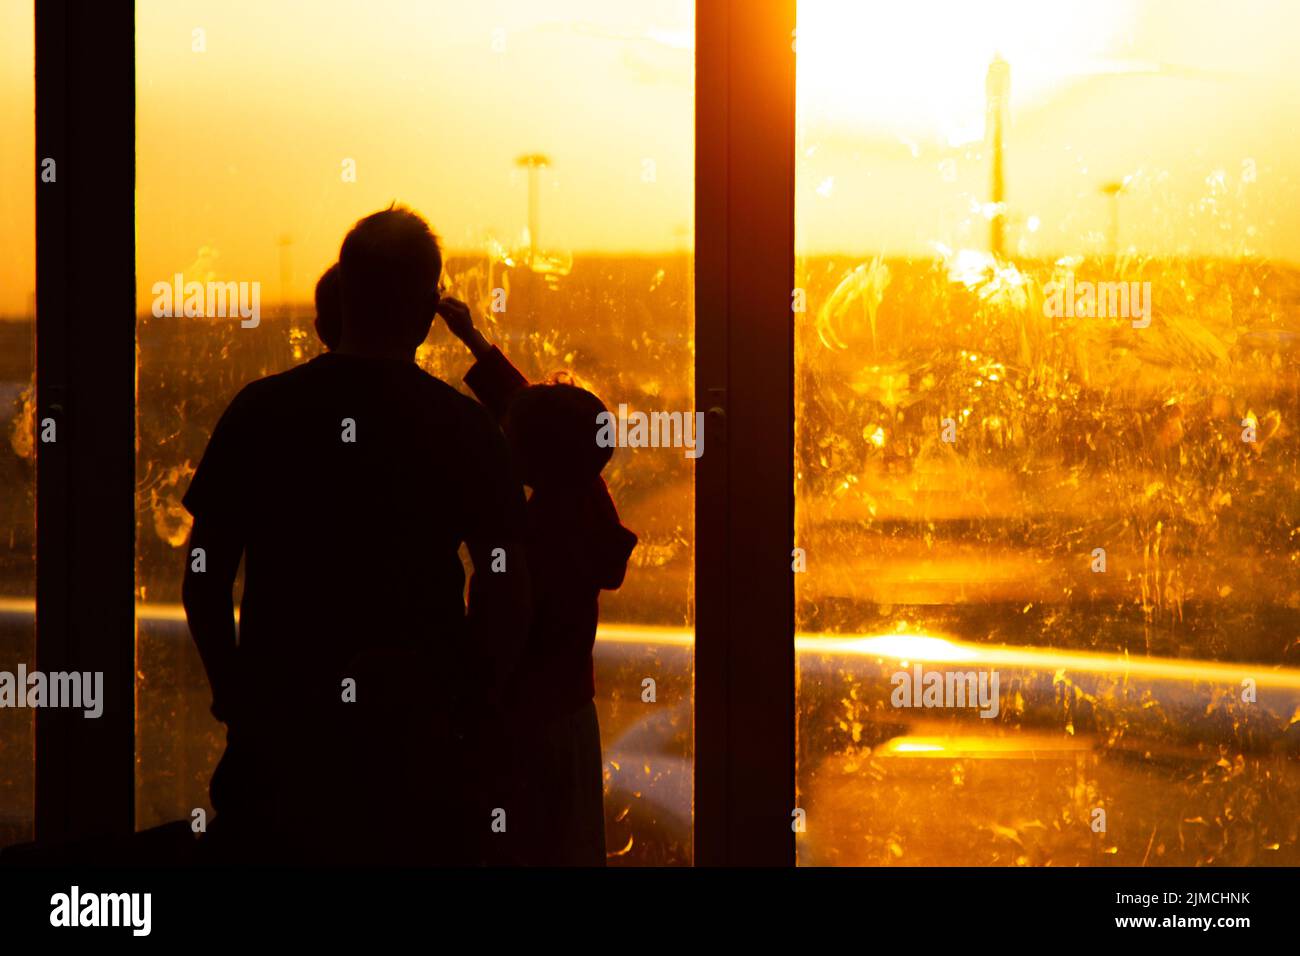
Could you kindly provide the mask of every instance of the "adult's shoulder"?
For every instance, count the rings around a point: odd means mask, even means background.
[[[230,403],[232,408],[238,407],[242,408],[275,402],[284,396],[289,395],[308,385],[319,361],[319,357],[279,372],[270,374],[246,383],[236,394]]]
[[[246,383],[236,394],[231,403],[249,404],[272,399],[278,394],[291,387],[298,380],[302,379],[311,362],[307,362],[283,371],[264,376]]]
[[[469,427],[494,431],[498,430],[495,422],[491,415],[479,402],[463,393],[448,383],[422,369],[418,369],[419,386],[431,400],[447,408],[459,419],[465,422]]]
[[[219,419],[215,431],[234,435],[247,436],[261,432],[267,423],[281,420],[286,415],[292,415],[294,410],[312,390],[305,384],[310,375],[307,369],[311,363],[307,362],[286,370],[250,381],[240,388],[226,406]]]

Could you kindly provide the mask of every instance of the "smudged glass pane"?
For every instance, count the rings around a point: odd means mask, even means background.
[[[808,569],[797,576],[799,796],[808,824],[798,841],[800,863],[883,865],[1295,865],[1300,859],[1300,774],[1295,723],[1300,712],[1299,462],[1296,441],[1300,371],[1300,188],[1295,179],[1300,90],[1292,48],[1300,11],[1288,5],[1134,2],[845,4],[800,0],[798,42],[797,282],[807,306],[796,295],[797,539]]]
[[[209,690],[178,605],[189,519],[180,502],[218,415],[244,383],[310,359],[322,349],[313,330],[312,289],[353,221],[398,199],[424,214],[443,240],[451,293],[471,303],[486,334],[533,380],[563,370],[615,408],[674,411],[692,409],[693,4],[678,2],[366,2],[159,2],[137,4],[139,400],[138,521],[139,652],[138,823],[148,827],[208,807],[208,779],[225,741],[208,712]],[[690,463],[679,449],[620,447],[604,473],[625,524],[641,537],[623,587],[602,596],[595,676],[604,752],[607,841],[611,862],[679,864],[690,862],[692,765],[692,489]],[[260,283],[262,316],[254,329],[235,318],[170,318],[151,315],[154,285],[178,275],[203,281]],[[470,362],[439,322],[417,356],[424,369],[457,386]]]

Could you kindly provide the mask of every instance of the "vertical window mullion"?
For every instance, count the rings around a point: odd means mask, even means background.
[[[102,674],[102,716],[88,719],[80,709],[41,709],[36,712],[36,837],[45,844],[130,832],[134,823],[134,67],[133,5],[83,5],[54,0],[36,6],[37,194],[37,666],[41,671]],[[40,176],[45,159],[53,159],[52,181]]]
[[[795,1],[778,0],[760,5],[735,0],[701,0],[697,9],[696,160],[696,403],[706,413],[707,450],[696,465],[696,862],[705,865],[794,865],[794,749],[793,454],[793,331],[791,309],[794,263]]]

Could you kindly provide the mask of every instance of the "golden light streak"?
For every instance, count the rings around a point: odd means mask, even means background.
[[[1129,676],[1157,680],[1238,684],[1247,677],[1259,686],[1300,691],[1300,669],[1259,664],[1239,664],[1152,657],[1139,658],[1116,654],[1003,645],[981,645],[930,634],[890,634],[868,635],[802,633],[796,637],[796,648],[799,654],[820,654],[896,660],[901,662],[956,663],[984,667]],[[608,644],[639,644],[655,646],[693,647],[694,632],[687,628],[622,624],[600,625],[597,641]],[[139,621],[184,622],[185,614],[180,604],[137,604]],[[29,598],[0,598],[0,614],[34,615],[35,601]]]
[[[986,757],[1007,758],[1020,756],[1026,759],[1033,759],[1050,753],[1074,753],[1094,750],[1093,742],[1074,737],[1019,732],[1008,736],[964,734],[952,735],[911,735],[896,737],[872,749],[872,754],[880,756],[934,758],[975,758]]]
[[[1243,679],[1253,679],[1260,686],[1300,690],[1300,669],[1258,664],[1240,664],[1153,657],[1134,657],[1110,653],[968,643],[931,635],[902,634],[866,636],[850,635],[800,634],[795,642],[799,652],[864,656],[913,662],[917,661],[966,664],[976,667],[1001,667],[1018,669],[1130,676],[1158,680],[1197,681],[1239,685]]]

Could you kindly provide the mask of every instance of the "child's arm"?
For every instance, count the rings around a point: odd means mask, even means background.
[[[500,421],[514,393],[528,386],[528,381],[508,360],[500,350],[492,345],[474,326],[469,307],[455,298],[443,298],[436,309],[443,318],[451,332],[464,343],[476,360],[463,379],[485,407]]]
[[[589,535],[588,548],[598,587],[605,590],[616,590],[623,584],[630,556],[638,541],[638,536],[621,524],[616,507],[603,479],[598,477],[591,483],[583,500],[587,513],[585,527],[600,530]]]

